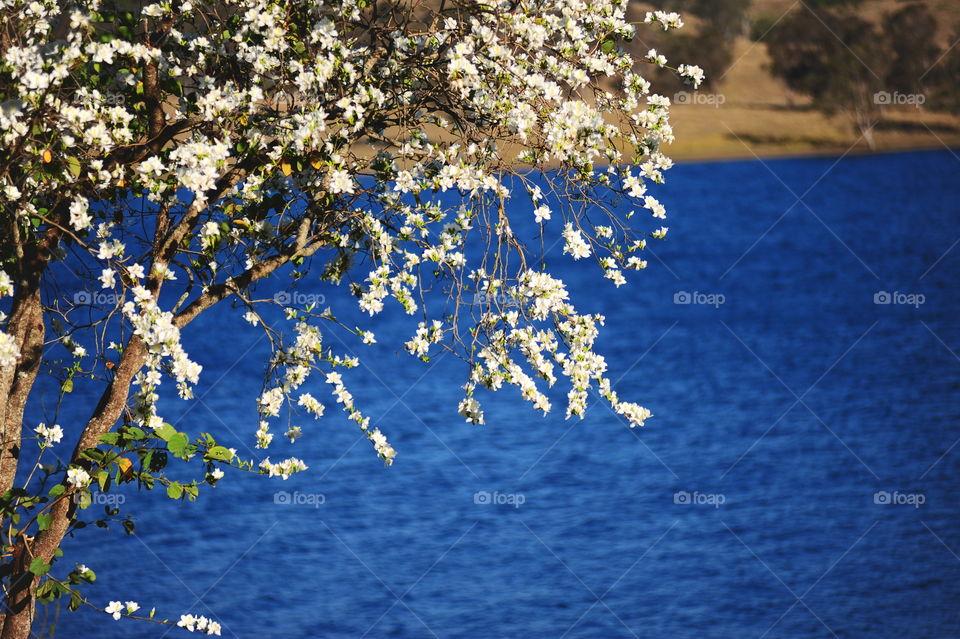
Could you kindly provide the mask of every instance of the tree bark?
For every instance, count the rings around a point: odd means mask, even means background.
[[[11,317],[10,329],[21,351],[19,362],[0,381],[0,397],[4,400],[0,412],[0,423],[2,427],[2,448],[0,452],[0,495],[12,487],[15,479],[20,450],[23,416],[27,400],[40,367],[44,336],[43,316],[39,286],[18,295]]]
[[[16,545],[19,558],[14,562],[7,599],[7,608],[0,639],[29,639],[34,618],[35,604],[34,594],[38,583],[38,578],[28,571],[29,563],[34,557],[41,557],[47,564],[51,562],[69,527],[75,505],[72,498],[73,491],[68,490],[54,503],[48,513],[52,515],[50,528],[40,531],[31,542],[21,536]],[[98,445],[100,436],[108,432],[120,418],[126,405],[132,380],[145,361],[146,349],[139,337],[133,336],[129,342],[117,367],[116,374],[105,390],[92,417],[88,422],[72,455],[72,459],[76,462],[81,451]]]
[[[0,479],[0,495],[12,487],[16,474],[22,434],[22,422],[27,400],[40,367],[45,333],[41,295],[41,279],[46,266],[50,248],[59,238],[59,232],[50,232],[35,246],[20,246],[20,258],[16,275],[16,284],[12,309],[7,331],[14,339],[20,350],[20,356],[16,365],[0,373]]]

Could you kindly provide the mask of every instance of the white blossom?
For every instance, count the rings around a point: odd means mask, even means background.
[[[71,203],[69,208],[70,214],[70,225],[76,231],[82,231],[92,226],[93,219],[89,212],[89,203],[87,199],[82,197],[77,197]]]
[[[19,347],[14,337],[0,330],[0,369],[14,366],[19,359],[20,353]]]
[[[699,66],[682,64],[677,67],[677,70],[680,76],[690,81],[695,88],[699,87],[703,81],[705,76],[704,71]]]
[[[34,429],[41,441],[41,446],[47,446],[61,442],[64,433],[62,429],[59,425],[55,425],[48,427],[43,423],[41,423]]]
[[[331,173],[329,179],[329,186],[330,192],[336,194],[343,193],[354,194],[354,183],[349,173],[344,170],[336,170]]]
[[[569,254],[576,260],[590,256],[591,252],[590,245],[585,241],[581,232],[573,227],[572,223],[567,223],[564,229],[563,234],[565,242],[563,252]]]
[[[112,268],[108,268],[103,269],[99,279],[103,288],[112,288],[116,285],[115,272]]]
[[[105,609],[105,613],[111,614],[114,620],[119,620],[124,610],[123,604],[119,601],[111,601]]]
[[[87,485],[91,480],[91,478],[87,471],[78,467],[72,467],[67,470],[67,484],[74,488],[81,488]]]

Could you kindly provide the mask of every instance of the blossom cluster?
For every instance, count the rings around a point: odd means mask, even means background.
[[[41,423],[34,429],[43,447],[49,446],[61,442],[64,433],[62,429],[59,425],[55,425],[48,427],[43,423]]]
[[[221,623],[203,616],[196,616],[192,614],[183,614],[175,625],[191,632],[199,632],[209,635],[221,636],[222,628]],[[104,609],[105,613],[111,615],[113,619],[118,621],[124,616],[130,616],[142,608],[137,601],[110,601]],[[87,571],[86,566],[79,566],[77,572],[82,573]],[[152,618],[154,614],[152,610],[149,617]]]
[[[105,612],[111,615],[115,620],[119,620],[123,614],[132,614],[141,608],[138,603],[134,601],[126,601],[124,604],[119,601],[111,601],[105,609]]]
[[[209,619],[204,616],[195,616],[191,614],[181,615],[181,619],[177,622],[177,626],[185,629],[191,632],[202,632],[209,635],[221,636],[221,626],[218,622]]]

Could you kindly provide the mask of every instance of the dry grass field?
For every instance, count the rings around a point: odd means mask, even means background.
[[[732,65],[723,76],[716,94],[682,95],[671,111],[677,140],[667,151],[679,160],[732,158],[781,155],[855,153],[870,151],[849,120],[841,114],[830,117],[809,108],[808,100],[791,92],[768,72],[769,60],[765,43],[740,38],[735,45]],[[960,117],[907,106],[886,109],[874,133],[877,151],[923,148],[960,147]],[[950,38],[960,30],[960,3],[955,0],[929,0],[928,5],[937,13],[941,26],[941,43],[944,48],[951,46]],[[791,8],[799,6],[799,0],[755,0],[752,16],[766,15],[775,19]],[[862,14],[872,19],[878,19],[888,12],[904,5],[897,0],[869,0],[862,5]]]

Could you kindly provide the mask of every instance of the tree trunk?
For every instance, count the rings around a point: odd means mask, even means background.
[[[860,130],[862,135],[868,146],[871,151],[875,151],[876,147],[875,140],[873,134],[873,123],[865,123],[860,125]]]
[[[49,529],[38,532],[36,538],[29,542],[23,538],[17,539],[18,558],[14,561],[6,605],[6,612],[0,639],[29,639],[34,618],[35,604],[34,594],[39,581],[28,569],[30,561],[37,556],[50,564],[69,527],[75,507],[72,497],[73,491],[68,490],[50,507],[51,523]],[[80,452],[98,445],[100,436],[108,432],[121,416],[126,405],[132,380],[144,363],[146,350],[140,338],[135,336],[129,341],[117,368],[115,377],[106,388],[92,417],[87,424],[73,453],[72,460],[76,464]]]
[[[0,438],[0,495],[12,487],[17,470],[22,432],[22,420],[27,400],[40,367],[45,332],[39,282],[42,266],[19,279],[7,331],[15,339],[21,354],[17,364],[0,375],[0,427],[2,431]]]
[[[0,494],[4,493],[13,486],[17,470],[22,432],[24,410],[33,385],[40,368],[45,331],[39,286],[18,298],[11,319],[11,324],[21,352],[20,360],[0,386],[0,398],[4,399],[0,414],[0,423],[2,427],[2,447],[0,451]]]

